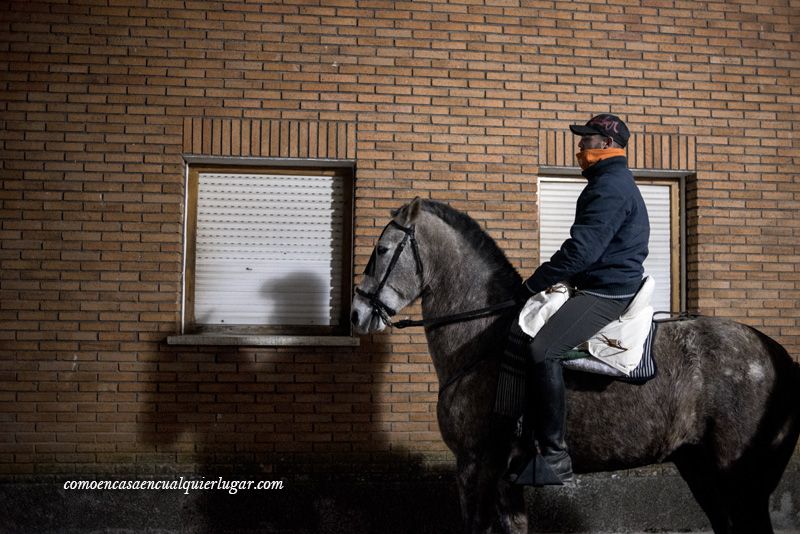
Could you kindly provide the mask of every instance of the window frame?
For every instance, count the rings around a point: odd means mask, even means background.
[[[631,169],[637,185],[661,185],[670,187],[670,244],[671,256],[670,260],[671,286],[670,302],[673,314],[686,310],[687,296],[686,282],[687,278],[686,265],[687,242],[686,217],[686,181],[695,173],[683,171],[653,170],[643,170]],[[585,183],[586,179],[581,176],[579,167],[546,167],[539,167],[537,178],[538,238],[537,242],[541,243],[541,181],[569,181]]]
[[[167,338],[168,344],[274,345],[358,345],[358,338],[354,337],[349,319],[350,311],[350,299],[353,289],[354,196],[355,162],[350,160],[318,160],[263,158],[214,158],[185,156],[185,195],[181,305],[181,334]],[[312,326],[292,325],[197,325],[194,313],[196,244],[199,182],[199,175],[206,172],[283,174],[308,174],[339,177],[343,182],[345,203],[343,212],[341,277],[339,283],[342,301],[337,324]]]

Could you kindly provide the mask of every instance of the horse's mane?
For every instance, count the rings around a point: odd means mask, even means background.
[[[423,210],[437,217],[461,234],[480,254],[490,260],[496,267],[498,274],[509,277],[509,281],[519,285],[521,279],[519,275],[503,251],[496,242],[475,220],[465,213],[454,208],[445,203],[426,199],[420,204]]]

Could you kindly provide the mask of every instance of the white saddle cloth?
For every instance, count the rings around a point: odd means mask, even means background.
[[[579,368],[584,367],[586,371],[607,374],[618,374],[629,375],[638,365],[641,360],[645,341],[650,331],[654,311],[650,304],[656,283],[652,277],[648,276],[628,307],[622,315],[576,349],[588,352],[596,359],[572,360],[569,367]],[[519,326],[527,335],[534,337],[547,321],[570,297],[570,289],[564,284],[557,284],[535,295],[528,300],[519,315]]]

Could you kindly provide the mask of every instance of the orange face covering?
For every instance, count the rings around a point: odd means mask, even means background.
[[[620,148],[608,148],[606,149],[586,149],[581,151],[576,154],[576,158],[582,170],[585,170],[598,162],[612,157],[622,156],[626,155],[624,149]]]

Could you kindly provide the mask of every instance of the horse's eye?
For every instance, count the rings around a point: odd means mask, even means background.
[[[377,248],[377,252],[379,255],[383,255],[389,251],[389,248],[384,246],[378,246]]]

